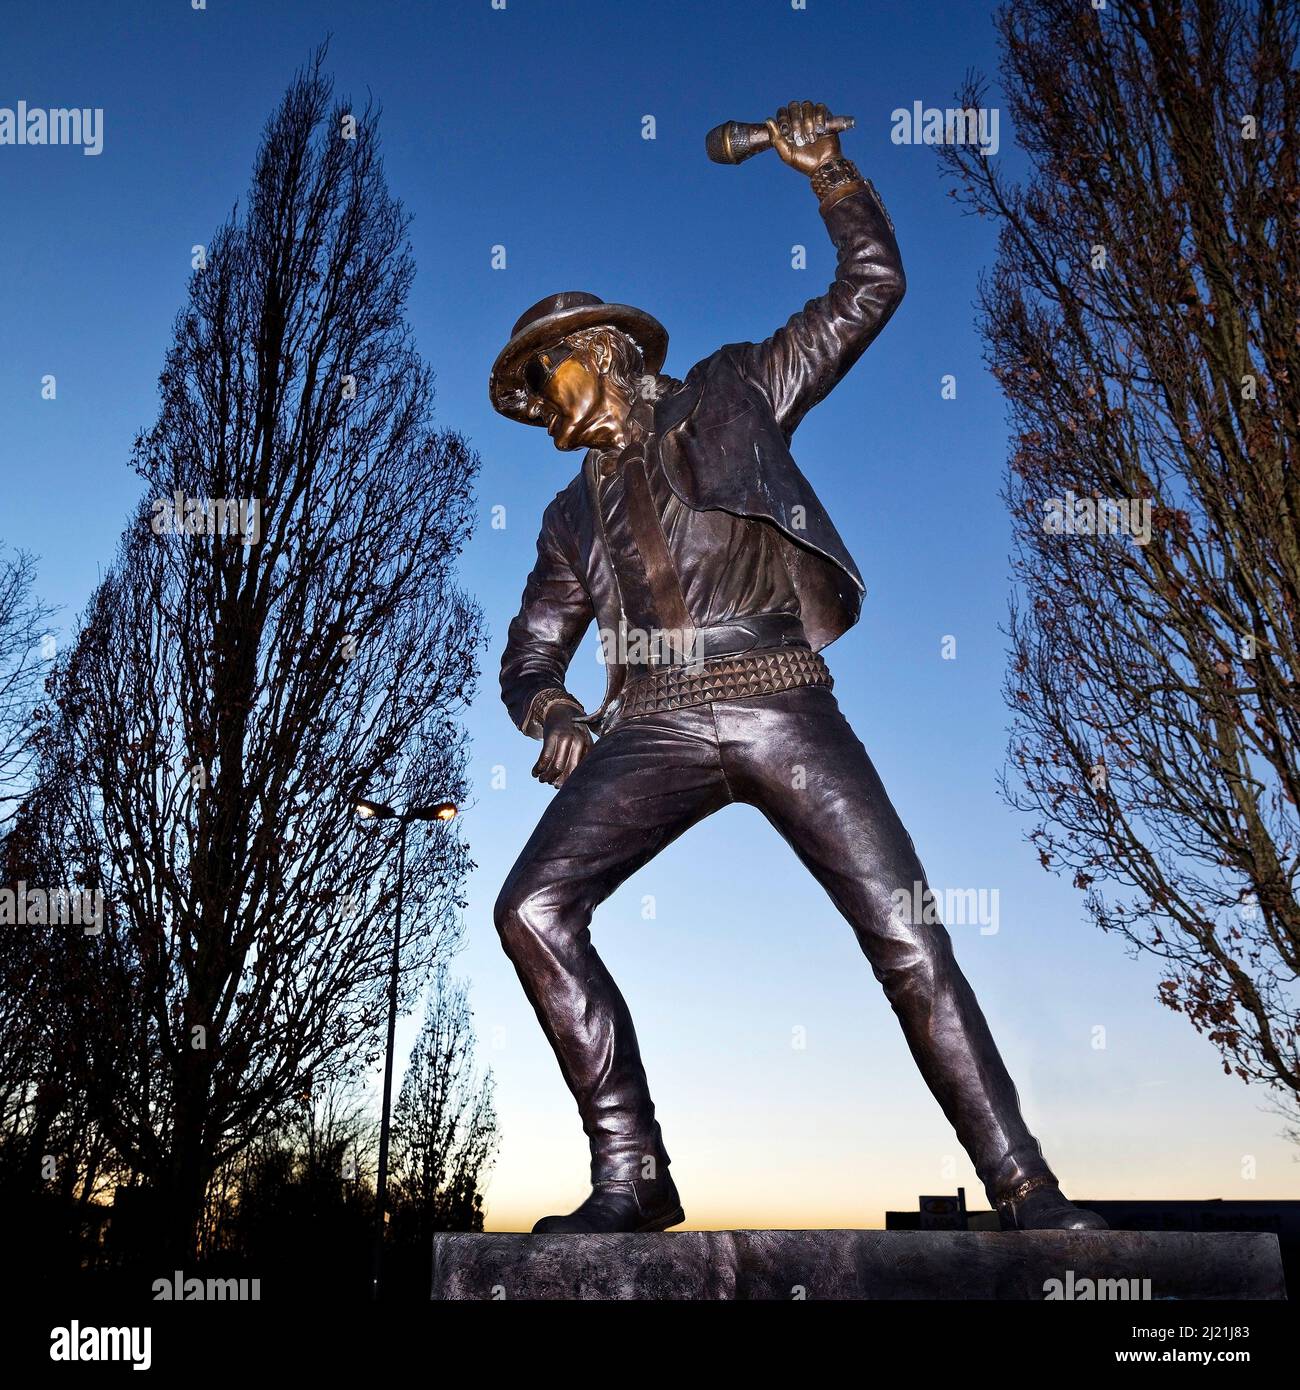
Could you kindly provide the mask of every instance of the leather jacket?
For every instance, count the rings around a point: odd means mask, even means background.
[[[906,282],[892,224],[870,183],[831,206],[823,216],[838,255],[835,281],[765,341],[726,344],[701,362],[655,402],[653,449],[676,495],[697,510],[718,508],[774,525],[799,599],[804,630],[814,651],[826,646],[856,622],[865,590],[860,572],[819,500],[791,457],[788,443],[799,422],[845,375],[886,324],[903,297]],[[593,618],[604,632],[618,631],[620,616],[617,589],[595,501],[596,450],[590,450],[581,471],[546,508],[537,547],[538,559],[527,581],[520,610],[510,625],[500,675],[503,699],[514,722],[528,735],[541,736],[530,709],[541,693],[561,687],[572,656]],[[626,668],[609,663],[605,701],[588,720],[596,726],[623,684]]]

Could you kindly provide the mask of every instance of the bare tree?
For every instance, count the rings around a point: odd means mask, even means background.
[[[196,267],[162,375],[158,423],[135,442],[134,465],[149,487],[54,683],[55,712],[44,745],[51,797],[59,797],[71,872],[104,894],[106,922],[95,947],[103,988],[122,991],[132,1007],[108,1029],[97,1026],[98,994],[82,1001],[100,1119],[122,1158],[160,1195],[169,1252],[192,1253],[208,1180],[301,1094],[305,1080],[359,1074],[379,1052],[395,872],[392,838],[356,833],[353,810],[358,795],[428,800],[464,795],[464,739],[455,718],[473,692],[481,615],[454,584],[454,563],[470,532],[474,456],[460,436],[433,428],[433,374],[414,350],[403,310],[414,270],[404,213],[385,188],[374,111],[334,103],[320,54],[293,83],[265,130],[245,214],[232,213]],[[409,1003],[435,957],[455,944],[466,855],[453,826],[412,826],[407,862],[408,931],[404,933],[403,1001]]]
[[[497,1134],[491,1071],[481,1078],[474,1067],[475,1039],[465,986],[449,979],[445,962],[438,966],[428,1000],[422,1030],[413,1049],[393,1113],[393,1163],[397,1234],[408,1237],[425,1259],[431,1254],[431,1234],[437,1230],[482,1230],[482,1185],[495,1153]]]
[[[79,1043],[55,1024],[64,1000],[77,989],[81,962],[74,953],[51,967],[50,928],[43,922],[26,922],[25,899],[28,885],[41,890],[57,885],[50,875],[50,825],[27,795],[37,750],[45,656],[40,646],[44,623],[53,610],[34,598],[35,559],[18,550],[0,560],[0,832],[0,889],[6,894],[0,908],[0,1188],[14,1201],[30,1200],[36,1193],[55,1194],[65,1202],[91,1194],[101,1173],[102,1138],[87,1118],[83,1095],[70,1075],[70,1055]]]
[[[34,598],[35,560],[28,552],[18,551],[0,559],[0,831],[4,830],[24,792],[33,754],[33,714],[38,705],[41,657],[38,641],[45,620],[54,611]]]
[[[112,1030],[112,1017],[123,1010],[124,1002],[105,990],[93,941],[94,924],[6,920],[0,927],[0,1189],[15,1204],[40,1196],[83,1206],[121,1176],[121,1164],[97,1117],[92,1097],[82,999],[91,994],[100,1002],[99,1028]],[[63,888],[59,878],[67,862],[59,824],[48,801],[36,793],[20,805],[0,846],[0,889],[12,896],[5,905],[20,909],[31,888],[42,894]]]
[[[336,1079],[304,1088],[274,1125],[266,1127],[249,1146],[219,1168],[209,1189],[202,1244],[208,1262],[238,1262],[249,1274],[264,1277],[283,1294],[289,1280],[297,1290],[315,1286],[335,1297],[350,1286],[360,1297],[368,1288],[375,1199],[372,1160],[378,1141],[378,1125],[361,1084]]]
[[[1000,257],[980,296],[988,358],[1009,402],[1014,439],[1006,496],[1016,528],[1008,701],[1015,714],[1007,795],[1036,818],[1033,834],[1044,866],[1071,872],[1097,925],[1164,959],[1160,998],[1218,1046],[1224,1069],[1294,1094],[1300,1087],[1300,902],[1300,764],[1300,524],[1297,411],[1300,406],[1300,76],[1295,68],[1300,12],[1293,0],[1138,0],[1097,10],[1070,0],[1031,0],[999,12],[1005,82],[1017,138],[1033,164],[1027,186],[1010,185],[998,164],[956,144],[944,150],[964,204],[1000,223]],[[983,87],[970,83],[960,105],[979,106]]]

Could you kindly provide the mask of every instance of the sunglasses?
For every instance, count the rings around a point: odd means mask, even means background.
[[[522,371],[522,380],[529,393],[535,396],[540,396],[551,378],[560,365],[577,351],[577,347],[563,344],[536,354],[527,360]]]

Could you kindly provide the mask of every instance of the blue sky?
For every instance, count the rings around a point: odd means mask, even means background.
[[[1222,1075],[1214,1050],[1153,1000],[1158,971],[1088,925],[1077,892],[1041,871],[1021,820],[995,793],[1008,719],[1001,700],[1010,526],[998,494],[1006,444],[1003,407],[973,327],[976,281],[995,255],[993,228],[958,212],[929,148],[890,143],[894,108],[949,103],[967,68],[997,73],[992,19],[983,5],[768,0],[632,3],[342,3],[160,2],[24,6],[8,14],[0,65],[0,105],[103,107],[104,151],[0,147],[0,537],[41,556],[39,585],[66,633],[111,556],[141,484],[126,466],[131,439],[156,413],[156,380],[196,243],[205,243],[246,187],[261,127],[294,70],[328,32],[338,92],[379,100],[389,184],[414,215],[411,323],[439,378],[439,421],[466,433],[483,456],[478,529],[462,574],[485,608],[493,639],[470,723],[475,794],[463,824],[479,867],[469,886],[468,945],[456,968],[470,979],[483,1059],[496,1073],[504,1144],[488,1193],[489,1227],[514,1229],[581,1199],[588,1155],[572,1102],[491,925],[495,893],[551,793],[528,778],[538,748],[513,729],[495,693],[495,666],[532,557],[541,510],[577,467],[541,434],[492,414],[485,392],[489,367],[519,312],[548,292],[579,288],[646,307],[670,329],[669,370],[678,376],[722,342],[762,338],[830,280],[834,256],[805,181],[768,155],[731,169],[706,162],[702,136],[723,118],[760,119],[791,98],[819,100],[858,119],[844,149],[875,182],[895,222],[910,286],[904,305],[861,364],[795,435],[795,454],[832,513],[868,584],[862,622],[828,652],[841,703],[874,759],[936,886],[998,890],[998,932],[954,926],[954,943],[1016,1079],[1028,1120],[1070,1192],[1085,1197],[1300,1197],[1300,1167],[1264,1092]],[[630,1001],[689,1225],[870,1226],[923,1193],[980,1188],[920,1076],[850,930],[756,811],[732,806],[671,847],[598,912],[593,938]],[[595,699],[603,683],[593,638],[575,660],[574,689]],[[1002,111],[1000,159],[1016,162],[1013,127]],[[57,400],[40,399],[44,375],[57,376]],[[792,269],[794,246],[807,246],[807,270]]]

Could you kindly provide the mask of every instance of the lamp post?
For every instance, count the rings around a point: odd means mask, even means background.
[[[380,1295],[387,1188],[387,1177],[394,1047],[397,1005],[405,868],[407,826],[414,820],[450,822],[458,814],[458,807],[451,801],[412,807],[401,813],[382,803],[360,798],[355,805],[356,814],[363,820],[397,820],[399,828],[398,886],[390,970],[387,1030],[372,1272],[372,1300],[378,1300]]]

